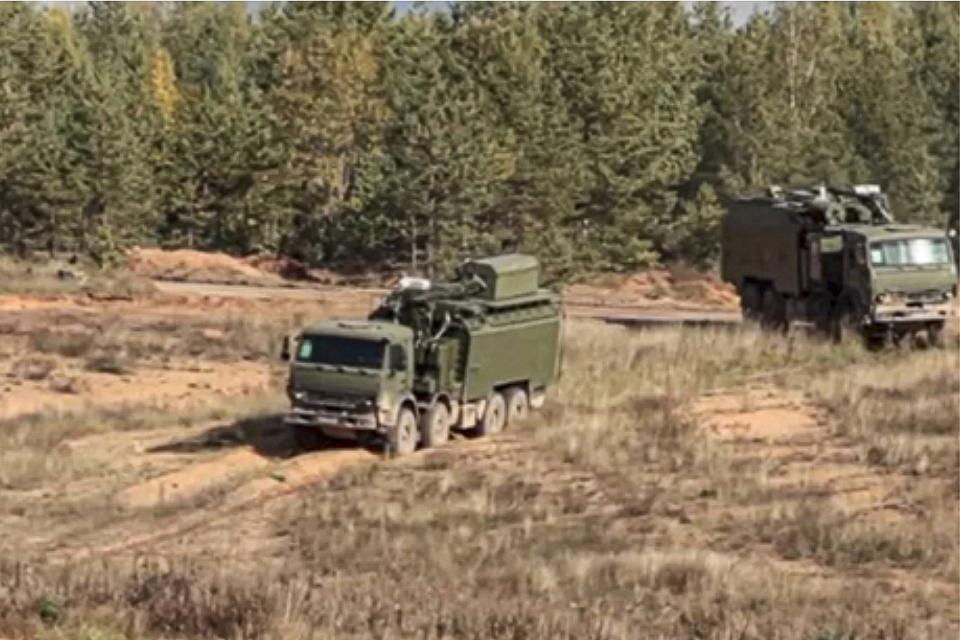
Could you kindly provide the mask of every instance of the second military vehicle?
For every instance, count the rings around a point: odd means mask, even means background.
[[[757,320],[768,327],[785,329],[793,320],[812,323],[839,339],[847,332],[857,332],[873,345],[897,341],[909,335],[940,344],[957,290],[957,275],[948,237],[939,229],[894,223],[885,195],[874,184],[849,187],[826,187],[789,191],[772,188],[766,196],[735,199],[721,223],[721,269],[723,279],[737,287],[744,318]]]
[[[468,261],[460,267],[456,281],[439,284],[420,279],[404,279],[366,320],[328,321],[304,329],[292,344],[285,342],[284,355],[290,362],[288,393],[292,407],[285,420],[294,427],[300,447],[314,447],[319,435],[362,441],[382,440],[397,454],[411,453],[418,446],[431,447],[447,441],[451,429],[471,430],[478,435],[497,433],[506,425],[524,418],[530,408],[542,405],[545,390],[559,373],[561,310],[558,296],[538,288],[539,265],[534,257],[516,254]]]

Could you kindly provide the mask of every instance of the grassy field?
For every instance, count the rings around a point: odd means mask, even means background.
[[[567,328],[564,375],[542,412],[525,424],[491,440],[459,440],[446,447],[387,462],[375,456],[270,500],[232,507],[234,479],[184,503],[131,512],[113,506],[109,496],[156,468],[130,470],[102,457],[92,469],[62,447],[81,438],[89,451],[104,439],[187,430],[191,424],[235,425],[252,416],[273,430],[282,400],[279,377],[243,402],[227,395],[165,411],[154,402],[7,419],[0,427],[0,507],[22,510],[21,539],[7,541],[0,562],[0,636],[101,640],[125,638],[492,638],[515,639],[740,638],[833,640],[955,637],[959,630],[958,544],[960,373],[956,342],[944,350],[867,352],[860,346],[765,334],[748,328],[631,330],[579,321]],[[55,368],[86,369],[95,353],[120,353],[130,364],[132,376],[155,363],[198,359],[229,364],[263,360],[286,325],[252,326],[247,320],[165,329],[159,325],[133,330],[121,321],[85,339],[45,327],[20,327],[21,352],[5,355],[11,371],[27,352],[51,359]],[[81,534],[102,546],[149,529],[175,531],[161,542],[72,556],[57,545]],[[292,462],[323,459],[323,451],[288,458]]]

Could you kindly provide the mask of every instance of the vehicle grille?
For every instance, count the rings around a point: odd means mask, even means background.
[[[927,291],[913,292],[906,293],[906,299],[913,302],[934,302],[942,300],[942,293],[938,290],[925,290]]]
[[[360,407],[361,404],[370,401],[367,399],[358,397],[354,398],[342,397],[344,396],[332,397],[310,392],[308,392],[300,401],[305,404],[316,406],[335,411],[354,410]]]

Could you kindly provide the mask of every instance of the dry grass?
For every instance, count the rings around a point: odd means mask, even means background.
[[[714,464],[719,473],[725,461],[716,459],[726,453],[698,438],[686,408],[700,393],[721,388],[749,387],[756,384],[782,384],[800,377],[816,377],[825,372],[867,361],[873,357],[854,344],[836,348],[821,341],[800,337],[784,338],[750,329],[667,329],[651,331],[635,331],[586,322],[570,333],[566,346],[567,372],[550,396],[554,399],[543,415],[537,437],[547,449],[559,449],[566,460],[602,470],[649,473],[651,468],[670,473]]]
[[[31,351],[38,353],[55,354],[65,357],[81,357],[88,353],[95,345],[97,336],[93,332],[73,329],[57,330],[46,327],[42,327],[30,333],[28,344]]]
[[[30,381],[39,381],[47,379],[57,366],[56,362],[51,358],[40,356],[26,356],[16,361],[10,368],[9,376],[16,379],[20,379]]]
[[[68,316],[21,330],[27,337],[21,348],[25,353],[55,355],[63,358],[94,359],[109,354],[131,361],[166,361],[186,357],[220,361],[274,359],[278,356],[281,338],[295,327],[295,321],[262,320],[234,315],[218,318],[175,321],[163,320],[144,323],[116,315],[104,317],[78,317]]]
[[[149,403],[61,412],[54,409],[0,421],[0,488],[21,490],[39,487],[54,482],[66,482],[106,472],[99,459],[73,455],[70,442],[94,435],[122,431],[145,431],[210,422],[232,421],[253,416],[276,413],[284,407],[284,399],[275,389],[240,399],[224,399],[181,407],[174,410],[169,407]]]
[[[836,433],[862,443],[864,460],[872,464],[920,473],[955,476],[958,468],[957,430],[960,419],[960,362],[956,349],[947,349],[893,354],[899,356],[895,366],[888,360],[870,363],[857,369],[855,375],[840,371],[807,382],[814,395],[833,413],[832,427]]]
[[[828,566],[847,569],[872,563],[880,563],[907,569],[922,567],[949,580],[956,577],[957,565],[955,510],[948,504],[941,504],[939,510],[919,511],[917,519],[898,518],[869,520],[869,511],[851,514],[833,507],[829,503],[808,501],[797,504],[783,504],[763,511],[755,518],[758,540],[769,543],[786,560],[811,559]],[[902,505],[890,505],[896,509],[904,509]]]
[[[497,441],[462,443],[402,460],[355,467],[268,510],[274,555],[251,562],[230,556],[189,558],[187,539],[181,558],[158,558],[156,564],[96,561],[65,568],[0,563],[0,635],[69,638],[464,638],[567,638],[932,639],[956,635],[958,548],[956,475],[958,371],[955,351],[868,353],[856,344],[838,346],[799,337],[788,340],[750,330],[669,329],[637,332],[582,322],[567,331],[565,373],[541,418]],[[881,476],[904,491],[877,508],[853,510],[833,499],[778,481],[783,471],[753,444],[720,442],[706,437],[689,410],[691,402],[709,389],[747,389],[758,385],[803,391],[827,412],[822,448],[843,444],[853,450],[864,473]],[[31,451],[51,456],[79,423],[86,430],[158,427],[148,412],[86,419],[37,418],[35,425],[0,425],[0,451]],[[241,353],[235,339],[253,357],[269,357],[272,343],[253,322],[240,321],[200,336],[205,358]],[[177,326],[136,335],[139,340],[179,337],[182,329]],[[248,534],[240,520],[225,536]],[[206,417],[194,412],[172,420],[197,421]],[[23,485],[51,481],[49,471]],[[239,416],[252,410],[239,406],[228,409]],[[0,474],[11,466],[0,457]]]
[[[147,296],[155,292],[156,288],[150,280],[122,271],[100,270],[89,264],[72,265],[65,262],[53,260],[31,261],[22,261],[0,256],[0,294],[58,295],[85,294],[96,299],[130,299]]]

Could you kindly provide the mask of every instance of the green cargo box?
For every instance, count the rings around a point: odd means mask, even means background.
[[[515,254],[468,261],[462,266],[462,272],[467,277],[475,275],[482,279],[487,289],[479,297],[487,300],[498,301],[516,298],[537,293],[539,268],[536,258],[532,256]]]
[[[464,385],[464,401],[485,398],[494,388],[517,382],[528,382],[531,390],[540,390],[550,385],[558,376],[559,361],[561,314],[559,300],[547,292],[541,292],[533,296],[519,299],[515,305],[508,303],[492,303],[487,307],[486,321],[469,326],[467,338],[468,343]]]

